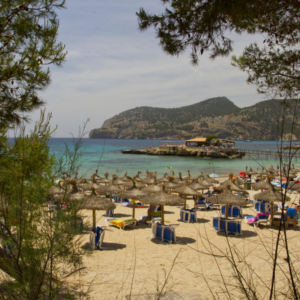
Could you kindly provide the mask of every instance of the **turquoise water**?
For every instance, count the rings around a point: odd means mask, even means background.
[[[217,159],[190,157],[164,156],[155,156],[126,154],[122,154],[120,150],[127,149],[142,149],[149,148],[149,146],[156,147],[164,143],[176,144],[180,141],[144,140],[98,140],[85,138],[87,139],[83,139],[85,148],[83,159],[83,164],[78,175],[82,176],[91,175],[97,168],[101,177],[107,170],[110,174],[115,173],[122,177],[126,170],[129,175],[133,176],[139,171],[145,173],[147,169],[152,172],[157,171],[159,177],[168,171],[170,167],[177,175],[180,171],[186,177],[188,169],[195,176],[202,172],[206,174],[216,173],[221,176],[231,172],[235,174],[245,170],[246,166],[251,167],[255,171],[262,166],[268,168],[273,165],[275,169],[280,162],[271,156],[261,155],[248,155],[241,159]],[[246,149],[269,150],[277,150],[278,146],[277,141],[261,141],[245,142],[239,141],[235,143],[237,148]],[[66,145],[72,148],[72,138],[52,138],[49,144],[51,153],[57,156],[62,155]],[[294,160],[295,166],[297,166],[297,159]]]

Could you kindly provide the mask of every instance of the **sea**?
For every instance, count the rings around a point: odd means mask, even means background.
[[[253,171],[259,171],[262,167],[269,168],[272,164],[275,169],[281,162],[272,155],[252,154],[239,159],[204,158],[194,157],[170,156],[160,156],[129,154],[122,154],[121,150],[130,149],[145,149],[151,147],[157,147],[163,144],[182,144],[183,141],[173,140],[160,140],[112,139],[95,139],[83,138],[81,147],[82,153],[80,160],[79,177],[90,177],[98,168],[98,175],[102,176],[107,172],[111,174],[116,173],[120,178],[127,171],[129,176],[135,176],[139,170],[142,172],[141,179],[145,175],[147,170],[150,172],[157,172],[159,178],[166,173],[170,174],[173,170],[177,176],[180,171],[183,177],[188,175],[188,169],[192,176],[199,176],[202,171],[204,175],[213,173],[219,176],[225,176],[229,173],[238,174],[248,168],[252,167]],[[276,150],[282,146],[276,141],[253,141],[249,142],[243,141],[236,141],[236,147],[240,149],[267,150]],[[50,152],[57,157],[62,157],[67,146],[72,151],[74,148],[74,139],[70,138],[52,138],[49,142]],[[300,168],[300,159],[296,159],[292,160],[296,167]],[[284,158],[283,163],[287,163],[288,158]],[[286,141],[282,145],[289,145]],[[76,174],[69,174],[73,176]]]

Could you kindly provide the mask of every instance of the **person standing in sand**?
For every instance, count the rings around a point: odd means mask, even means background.
[[[287,216],[286,224],[286,228],[288,227],[291,216],[294,220],[294,229],[296,229],[297,219],[297,212],[299,212],[299,210],[298,205],[293,202],[289,205],[289,206],[287,210],[286,218]]]

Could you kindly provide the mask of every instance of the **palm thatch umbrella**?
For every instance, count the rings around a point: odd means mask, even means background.
[[[274,201],[281,202],[282,202],[283,199],[285,203],[286,202],[290,200],[290,199],[291,198],[286,195],[283,195],[281,192],[272,190],[267,190],[269,191],[262,192],[254,195],[254,198],[259,200],[271,202],[271,225],[273,224],[274,210]],[[283,198],[284,196],[286,197],[284,198]]]
[[[128,175],[127,177],[127,170],[122,178],[121,176],[119,179],[125,182],[131,181],[130,180]]]
[[[95,233],[96,225],[96,210],[103,210],[107,211],[108,210],[112,210],[116,208],[116,205],[110,201],[106,200],[107,199],[102,199],[98,197],[92,196],[93,197],[89,197],[84,201],[80,204],[80,209],[84,209],[93,210],[93,230]]]
[[[228,216],[228,209],[229,205],[235,205],[242,206],[247,204],[247,201],[244,199],[236,195],[231,193],[230,188],[230,186],[227,186],[227,190],[219,194],[213,196],[207,199],[208,202],[215,204],[225,204],[225,217],[227,220]]]
[[[259,174],[257,172],[253,171],[251,167],[250,166],[250,170],[248,171],[243,172],[250,177],[249,178],[251,181],[251,176],[254,175]]]
[[[165,183],[164,185],[166,189],[171,190],[175,189],[175,188],[179,187],[179,185],[170,181],[170,182]]]
[[[169,174],[165,173],[164,176],[158,179],[157,180],[158,183],[169,182],[168,175]]]
[[[230,191],[233,191],[247,193],[244,189],[236,185],[233,181],[233,174],[230,174],[229,176],[229,180],[228,180],[224,182],[222,182],[218,188],[220,190],[225,190],[230,189]]]
[[[162,225],[164,225],[164,206],[167,205],[176,205],[180,204],[184,202],[184,201],[185,200],[177,195],[165,193],[167,192],[163,189],[162,191],[154,194],[152,194],[143,198],[142,201],[144,204],[155,205],[160,205],[161,207]]]
[[[173,192],[179,193],[180,195],[184,195],[184,209],[186,209],[186,200],[187,196],[201,196],[201,194],[196,191],[189,186],[187,181],[184,185],[173,190]]]
[[[177,184],[179,187],[179,185],[183,185],[185,181],[184,180],[182,177],[182,173],[181,172],[177,173],[179,174],[179,177],[172,179],[171,182]]]
[[[148,185],[154,184],[154,178],[152,176],[152,175],[147,177],[143,179],[142,178],[142,182]]]
[[[142,191],[150,194],[155,193],[161,192],[162,191],[162,187],[159,185],[158,184],[155,176],[154,179],[154,184],[146,187],[144,187],[141,189]]]
[[[212,178],[208,175],[207,175],[205,180],[210,183],[214,184],[218,184],[219,182],[213,178]]]
[[[253,184],[252,187],[255,190],[261,189],[261,192],[263,192],[263,189],[268,190],[277,190],[277,191],[281,190],[281,187],[278,187],[271,184],[272,176],[273,175],[269,175],[267,178],[267,181],[260,181]]]
[[[93,183],[84,183],[82,184],[78,184],[79,188],[83,189],[84,190],[92,190],[92,188],[97,189],[101,186],[100,185]]]
[[[135,218],[135,201],[140,199],[148,195],[148,194],[142,191],[137,188],[134,180],[130,177],[130,178],[133,183],[133,187],[129,190],[120,193],[117,195],[121,198],[125,198],[132,199],[133,207],[132,217]]]
[[[103,186],[98,188],[96,191],[101,193],[106,194],[110,193],[110,200],[112,203],[112,194],[115,193],[115,194],[123,191],[122,190],[122,189],[117,186],[116,183],[116,182],[118,183],[120,182],[116,176],[114,176],[111,184],[107,186]],[[122,182],[124,183],[123,180]]]
[[[233,181],[236,185],[240,186],[244,184],[243,183],[239,177],[236,177]]]

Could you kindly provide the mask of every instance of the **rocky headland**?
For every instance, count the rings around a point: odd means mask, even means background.
[[[283,139],[290,139],[292,124],[294,125],[292,139],[300,139],[300,123],[298,117],[298,113],[294,114],[299,105],[298,101],[292,100],[287,100],[287,105],[283,105],[281,100],[270,100],[262,101],[252,106],[243,108],[239,108],[231,101],[225,97],[218,97],[210,99],[191,105],[178,108],[170,108],[138,107],[125,111],[106,120],[101,127],[90,131],[89,137],[93,139],[188,139],[197,136],[202,136],[215,135],[221,138],[236,140],[276,140],[281,136],[282,119],[284,115]],[[296,118],[293,120],[295,114]]]

